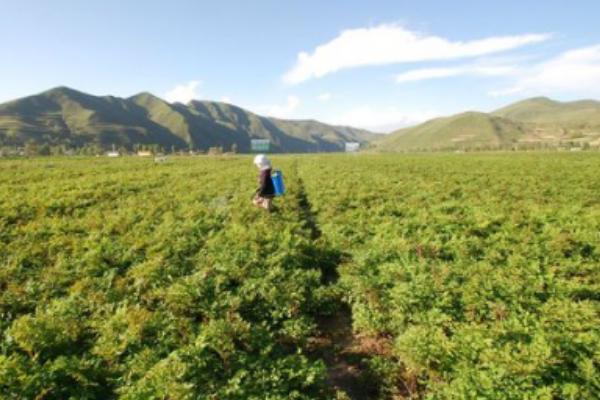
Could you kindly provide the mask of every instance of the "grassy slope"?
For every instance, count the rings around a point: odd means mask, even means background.
[[[515,103],[489,114],[474,112],[469,112],[447,117],[435,119],[414,127],[399,130],[377,141],[378,148],[390,151],[417,149],[466,148],[482,146],[509,146],[516,142],[539,143],[557,143],[561,141],[574,141],[588,142],[594,145],[600,144],[600,102],[589,100],[570,102],[559,102],[543,97],[538,97]]]
[[[337,148],[343,148],[346,142],[368,142],[376,138],[377,135],[364,130],[349,127],[328,125],[314,120],[293,121],[270,118],[271,123],[280,130],[287,132],[291,135],[298,138],[304,138],[317,145],[320,150],[331,151]]]
[[[569,126],[600,126],[600,102],[589,100],[585,100],[570,102],[559,102],[543,97],[538,97],[515,103],[494,112],[493,115],[511,119],[516,121],[540,124],[557,124]]]
[[[342,151],[345,141],[367,141],[372,138],[372,134],[364,130],[326,125],[315,121],[293,121],[262,117],[235,106],[218,102],[194,101],[187,105],[169,103],[146,92],[126,99],[109,96],[102,97],[89,95],[69,88],[60,87],[35,95],[0,105],[0,141],[8,145],[21,145],[28,140],[34,140],[39,143],[62,144],[80,146],[86,143],[99,143],[105,146],[112,144],[130,146],[136,143],[146,144],[157,143],[167,147],[185,148],[190,147],[205,149],[212,146],[222,146],[228,150],[235,143],[240,151],[249,151],[251,138],[266,138],[271,140],[274,151],[283,152]]]
[[[522,136],[525,128],[520,124],[504,118],[496,117],[484,113],[474,112],[467,112],[453,116],[435,119],[414,127],[403,129],[395,132],[378,142],[380,148],[388,150],[400,150],[433,148],[466,147],[489,145],[498,145],[512,142]]]
[[[146,118],[146,110],[133,102],[110,96],[100,97],[92,96],[67,88],[57,88],[40,94],[0,105],[0,133],[4,130],[10,144],[21,144],[27,140],[75,145],[79,146],[85,143],[97,142],[103,145],[115,144],[156,143],[163,145],[175,144],[181,147],[186,143],[174,136],[165,128]]]

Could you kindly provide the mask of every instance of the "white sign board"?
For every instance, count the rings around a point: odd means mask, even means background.
[[[346,142],[345,145],[345,151],[348,152],[356,152],[358,151],[360,147],[360,143],[356,142]]]

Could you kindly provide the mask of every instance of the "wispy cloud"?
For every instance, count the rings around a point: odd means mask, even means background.
[[[344,69],[362,66],[437,60],[446,60],[485,55],[513,49],[529,44],[542,42],[550,38],[552,34],[526,34],[520,35],[491,37],[469,41],[454,41],[441,37],[423,34],[405,29],[401,26],[393,24],[386,24],[375,27],[345,30],[332,40],[315,48],[312,53],[302,52],[298,54],[295,66],[284,75],[283,80],[289,84],[296,84]]]
[[[505,96],[524,93],[554,93],[558,92],[575,94],[580,96],[591,95],[600,95],[600,44],[567,51],[549,60],[528,66],[521,67],[512,86],[488,93],[493,96]]]
[[[300,100],[297,96],[291,95],[287,97],[285,104],[272,104],[268,105],[248,106],[249,109],[251,109],[259,114],[272,117],[281,118],[292,118],[294,113],[300,105]]]
[[[411,70],[397,75],[394,80],[398,83],[401,83],[435,79],[460,76],[482,76],[484,77],[503,76],[512,74],[516,72],[516,67],[512,66],[493,66],[471,65],[462,65],[464,66],[435,68],[427,68]]]
[[[514,86],[516,87],[511,87],[503,89],[490,91],[488,94],[493,97],[501,97],[515,95],[523,92],[523,88]]]
[[[350,109],[338,115],[328,119],[327,122],[339,125],[345,125],[373,130],[376,132],[389,132],[404,127],[417,124],[436,117],[441,114],[431,110],[413,111],[402,110],[396,107],[373,107],[368,105],[364,105]]]
[[[196,99],[200,96],[198,90],[202,82],[194,80],[186,83],[178,85],[169,91],[165,93],[164,97],[168,102],[173,103],[178,102],[186,104],[192,100]]]
[[[328,92],[324,93],[323,93],[317,96],[317,99],[322,102],[324,102],[328,101],[332,98],[332,94]]]

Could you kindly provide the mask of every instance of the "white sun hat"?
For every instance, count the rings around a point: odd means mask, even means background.
[[[267,169],[271,167],[271,163],[268,159],[264,154],[258,154],[260,155],[256,155],[254,159],[254,163],[258,168],[263,169]]]

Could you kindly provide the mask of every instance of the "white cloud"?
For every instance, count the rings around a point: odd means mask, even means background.
[[[299,52],[295,66],[284,75],[283,80],[289,84],[297,84],[314,78],[318,78],[343,69],[362,66],[412,62],[434,60],[444,60],[479,56],[509,50],[529,44],[544,41],[550,38],[551,34],[529,34],[510,36],[501,36],[469,41],[452,41],[438,36],[426,35],[408,30],[398,25],[390,24],[386,24],[375,27],[354,29],[342,31],[337,37],[330,41],[317,47],[312,53]]]
[[[594,90],[600,90],[600,45],[599,45],[568,51],[553,59],[534,68],[534,70],[520,82],[521,86],[528,88],[539,88],[551,90],[577,91],[593,89]]]
[[[317,99],[322,102],[325,102],[330,100],[332,96],[332,94],[327,92],[325,93],[323,93],[317,96]]]
[[[411,111],[401,110],[396,107],[375,108],[367,105],[351,109],[335,117],[328,119],[328,122],[337,125],[344,125],[373,130],[376,132],[389,132],[404,127],[417,124],[436,117],[441,114],[430,110],[420,111]]]
[[[568,93],[580,96],[591,95],[600,95],[600,45],[593,46],[567,51],[550,60],[529,66],[521,68],[513,85],[507,88],[490,92],[491,96],[505,96],[520,93],[540,93],[544,94],[557,93]]]
[[[502,76],[512,74],[516,72],[516,68],[512,66],[487,66],[466,65],[462,66],[441,68],[428,68],[412,70],[399,74],[395,78],[396,83],[401,83],[433,79],[434,79],[468,75],[477,76]]]
[[[426,80],[431,79],[451,77],[453,76],[460,75],[462,72],[460,68],[426,68],[424,69],[411,70],[400,74],[395,77],[395,81],[398,83]]]
[[[178,102],[186,104],[187,103],[194,99],[198,99],[199,95],[198,89],[201,84],[200,81],[191,81],[187,83],[175,86],[173,89],[165,93],[164,97],[168,102],[173,103]]]
[[[230,104],[232,103],[232,99],[228,96],[223,96],[219,99],[221,100],[219,101]]]
[[[285,104],[260,105],[255,107],[251,106],[247,107],[254,110],[259,114],[272,117],[281,118],[291,118],[295,110],[299,107],[300,103],[300,99],[296,96],[291,95],[287,97]]]
[[[487,93],[492,97],[501,97],[515,95],[521,93],[524,89],[520,87],[509,87],[509,88],[491,91]]]

